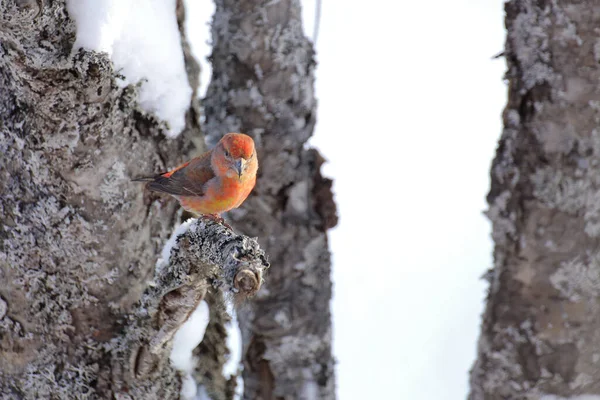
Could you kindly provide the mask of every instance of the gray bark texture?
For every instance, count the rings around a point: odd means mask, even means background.
[[[200,219],[178,239],[167,263],[156,265],[163,246],[181,215],[177,202],[148,193],[130,178],[170,168],[204,150],[199,124],[200,104],[195,96],[200,70],[191,54],[183,27],[185,16],[182,0],[177,0],[177,14],[189,82],[194,90],[182,135],[172,140],[165,139],[163,123],[137,107],[137,87],[120,88],[115,82],[115,72],[107,55],[72,48],[76,37],[75,24],[67,13],[65,1],[7,0],[0,2],[0,399],[177,399],[180,393],[181,375],[168,363],[173,335],[203,298],[210,304],[210,322],[203,341],[194,352],[200,358],[194,375],[214,400],[232,399],[236,379],[226,379],[221,372],[227,357],[224,297],[238,304],[244,339],[245,399],[331,399],[334,388],[329,302],[331,294],[330,267],[326,230],[337,221],[329,181],[318,173],[323,160],[315,150],[303,150],[314,126],[316,105],[313,93],[313,49],[302,33],[298,1],[218,3],[214,22],[214,76],[205,104],[206,128],[213,143],[228,131],[244,131],[256,138],[261,166],[257,188],[242,209],[229,213],[236,227],[259,240],[240,235],[214,222]],[[264,277],[269,284],[259,291],[268,264],[274,265]],[[269,252],[268,260],[258,243]]]
[[[238,311],[244,344],[244,398],[268,400],[281,399],[334,399],[334,363],[331,352],[331,319],[329,302],[331,297],[330,262],[326,230],[337,223],[336,211],[331,192],[331,181],[320,176],[320,167],[324,161],[315,149],[304,149],[315,125],[316,100],[314,94],[314,49],[302,31],[300,4],[298,0],[218,0],[212,25],[213,45],[213,76],[203,103],[206,119],[205,130],[210,142],[215,143],[223,132],[239,131],[251,134],[257,143],[260,166],[256,188],[242,207],[229,213],[234,227],[251,236],[256,236],[269,257],[270,266],[263,289],[250,301],[243,304]]]
[[[600,6],[594,1],[552,1],[514,0],[505,3],[507,37],[504,55],[507,61],[508,103],[503,115],[504,128],[492,167],[488,216],[493,224],[494,266],[488,275],[490,285],[476,362],[471,371],[471,400],[495,399],[556,399],[582,394],[600,394],[600,135],[600,35]]]
[[[222,261],[243,250],[246,245],[205,248],[204,255],[213,257],[212,264],[196,264],[195,268],[212,265],[201,277],[189,264],[201,253],[190,252],[167,271],[181,274],[165,280],[160,274],[150,288],[157,258],[177,218],[177,204],[145,196],[142,188],[130,182],[131,177],[162,170],[194,155],[191,138],[200,134],[197,119],[198,101],[193,101],[188,112],[186,130],[178,140],[165,140],[158,121],[136,108],[136,87],[120,89],[115,85],[113,66],[105,55],[82,51],[72,54],[75,26],[66,11],[65,2],[4,2],[0,4],[0,326],[0,399],[132,398],[179,398],[179,375],[168,365],[169,338],[205,293],[207,282],[216,283],[214,258]],[[199,234],[190,243],[218,243],[232,235],[222,232],[215,236],[214,227]],[[233,274],[238,278],[206,296],[218,297],[222,289],[232,286],[241,296],[251,276]],[[184,40],[184,53],[192,87],[197,86],[199,70]],[[222,334],[215,360],[204,362],[220,372],[226,352]],[[211,321],[209,332],[224,330],[222,316]],[[209,390],[224,390],[224,380],[219,373],[212,374],[223,381],[220,388],[205,382]],[[178,4],[178,18],[183,22],[183,6]]]

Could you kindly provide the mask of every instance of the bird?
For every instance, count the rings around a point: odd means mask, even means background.
[[[220,214],[240,206],[246,199],[255,186],[258,167],[258,160],[253,139],[248,135],[241,133],[227,133],[220,140],[214,148],[191,160],[182,164],[171,170],[153,176],[137,178],[133,181],[144,181],[150,191],[166,193],[176,198],[185,210],[197,216],[204,216],[219,222],[224,222]]]

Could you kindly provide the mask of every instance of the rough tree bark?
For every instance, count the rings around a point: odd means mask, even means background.
[[[35,1],[7,0],[0,3],[0,399],[135,398],[179,398],[179,375],[168,365],[168,339],[179,323],[189,310],[204,295],[207,279],[217,282],[215,265],[199,274],[199,254],[188,251],[186,279],[198,288],[178,310],[168,310],[168,305],[186,290],[179,275],[165,281],[160,274],[152,287],[147,286],[154,276],[156,260],[178,217],[176,203],[145,198],[142,188],[129,182],[131,177],[176,165],[196,152],[191,142],[199,137],[198,102],[192,99],[186,118],[186,129],[177,140],[166,140],[157,120],[136,107],[136,87],[119,88],[115,83],[115,73],[107,55],[85,51],[71,52],[76,33],[64,1]],[[214,237],[215,226],[188,240],[190,246],[232,238],[226,231]],[[180,31],[190,83],[196,89],[199,70]],[[211,254],[221,261],[235,255],[233,247],[224,245]],[[218,358],[214,363],[218,372],[224,360],[224,338],[221,334]],[[177,3],[178,22],[183,24],[183,4]],[[222,319],[211,323],[214,329],[223,331]],[[185,266],[180,263],[167,269],[171,273]],[[243,290],[247,276],[236,283]],[[210,290],[217,297],[219,290]]]
[[[0,324],[0,398],[111,398],[177,399],[181,382],[168,361],[171,336],[205,295],[211,306],[211,320],[203,343],[196,351],[202,357],[196,373],[214,400],[232,398],[232,387],[220,373],[226,354],[222,296],[228,290],[239,300],[259,289],[266,260],[256,241],[235,234],[217,224],[201,221],[181,238],[169,257],[171,265],[155,270],[156,260],[178,216],[176,203],[145,196],[140,187],[132,185],[130,178],[149,171],[163,170],[195,154],[192,141],[202,148],[198,123],[199,104],[193,96],[186,118],[186,129],[177,140],[166,140],[156,119],[137,108],[135,87],[119,88],[108,56],[86,51],[72,52],[76,29],[66,10],[65,1],[5,0],[0,3]],[[214,77],[206,102],[207,127],[213,140],[227,131],[245,131],[255,136],[262,164],[258,187],[245,208],[231,215],[239,228],[257,237],[270,250],[273,266],[268,290],[240,311],[245,343],[246,398],[334,398],[329,301],[331,293],[326,231],[336,220],[330,181],[319,176],[322,160],[315,150],[302,150],[314,127],[315,103],[313,93],[313,48],[302,34],[298,1],[254,2],[218,2],[213,26],[215,34]],[[195,93],[199,69],[190,53],[183,30],[184,12],[182,1],[177,0],[177,13],[189,81]]]
[[[490,286],[478,350],[478,358],[471,372],[471,399],[542,399],[547,394],[565,397],[583,393],[600,394],[600,151],[600,43],[598,33],[600,10],[597,2],[556,0],[552,1],[514,0],[505,4],[507,36],[504,54],[508,67],[506,76],[509,82],[508,103],[503,115],[504,129],[492,167],[488,215],[493,224],[494,266],[489,274]]]
[[[241,208],[230,213],[232,224],[246,234],[257,237],[268,254],[271,267],[264,287],[254,300],[244,305],[239,312],[244,345],[244,399],[334,399],[334,364],[331,352],[331,323],[329,302],[331,296],[330,263],[326,230],[336,224],[337,218],[331,191],[331,181],[322,178],[319,171],[323,161],[316,150],[303,148],[314,129],[316,105],[313,89],[315,61],[313,47],[302,32],[299,0],[218,0],[212,25],[213,39],[213,76],[203,103],[206,117],[205,133],[214,144],[223,132],[240,131],[252,135],[258,145],[260,165],[258,182],[254,192]]]

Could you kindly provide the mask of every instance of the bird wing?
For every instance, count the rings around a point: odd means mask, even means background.
[[[155,176],[153,180],[147,184],[150,190],[167,193],[172,195],[189,196],[202,196],[204,193],[204,184],[215,176],[211,164],[211,153],[207,152],[202,155],[187,162],[168,172]]]

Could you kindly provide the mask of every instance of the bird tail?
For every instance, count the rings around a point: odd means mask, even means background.
[[[150,191],[161,192],[171,194],[178,194],[181,190],[178,183],[170,179],[168,171],[167,173],[158,174],[153,176],[149,176],[139,177],[132,179],[133,182],[145,182],[146,186]]]
[[[187,166],[190,162],[189,161],[185,163],[184,163],[173,169],[167,172],[163,172],[152,176],[139,177],[132,179],[132,181],[147,182],[151,182],[159,180],[161,180],[161,178],[170,178],[172,174],[183,168]]]
[[[146,176],[134,178],[130,181],[134,182],[151,182],[155,180],[160,176],[163,174],[157,174],[159,175],[147,176]]]

